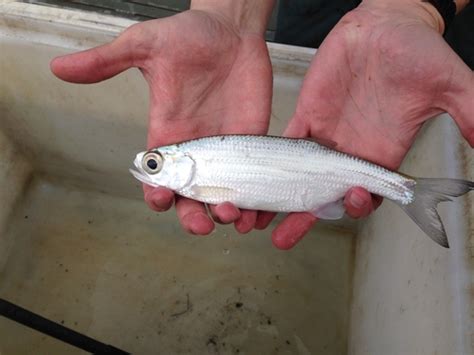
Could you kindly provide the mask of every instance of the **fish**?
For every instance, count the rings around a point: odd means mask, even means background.
[[[343,204],[344,197],[350,188],[358,186],[395,203],[432,239],[443,247],[450,248],[445,229],[436,208],[439,203],[464,194],[474,189],[474,182],[459,179],[437,178],[415,178],[386,168],[354,156],[335,150],[311,140],[272,136],[244,135],[233,134],[203,137],[139,152],[134,159],[131,174],[142,183],[155,187],[165,187],[182,196],[208,204],[230,202],[239,208],[277,212],[309,212],[320,219],[333,220],[342,218],[345,212]]]

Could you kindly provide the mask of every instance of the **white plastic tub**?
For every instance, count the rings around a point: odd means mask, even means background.
[[[347,221],[337,224],[320,224],[291,252],[276,251],[270,244],[270,230],[239,237],[230,227],[220,227],[208,238],[194,238],[182,232],[173,212],[156,215],[143,204],[140,185],[127,173],[132,157],[145,146],[148,90],[138,71],[131,70],[107,82],[93,85],[73,85],[58,80],[49,72],[49,61],[57,55],[88,48],[110,40],[133,22],[129,20],[0,0],[0,297],[97,339],[136,354],[164,353],[279,354],[468,354],[473,352],[472,324],[473,194],[440,209],[450,238],[451,250],[446,250],[433,243],[398,208],[388,202],[360,225]],[[472,151],[462,141],[449,117],[440,117],[423,131],[401,170],[414,176],[474,178]],[[269,43],[274,69],[274,101],[271,133],[280,134],[294,107],[301,81],[314,51]],[[73,354],[81,351],[0,317],[0,354]]]

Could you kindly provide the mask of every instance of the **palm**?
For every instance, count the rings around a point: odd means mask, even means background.
[[[440,36],[423,22],[408,18],[403,21],[391,15],[379,16],[361,7],[342,20],[320,49],[309,72],[300,96],[297,112],[288,129],[301,134],[333,141],[337,144],[337,149],[356,155],[393,169],[398,168],[413,142],[418,131],[427,119],[449,108],[449,98],[446,94],[454,85],[472,74]],[[334,65],[335,60],[342,65]]]
[[[239,36],[219,21],[200,11],[189,11],[169,19],[155,21],[160,22],[160,26],[151,21],[140,29],[143,43],[152,44],[147,50],[147,54],[139,65],[150,87],[151,102],[148,146],[161,145],[205,135],[232,133],[248,133],[263,134],[267,133],[271,99],[271,68],[265,42],[255,35]],[[154,37],[163,37],[157,42]]]
[[[52,63],[52,71],[62,79],[73,82],[90,83],[107,79],[131,67],[139,67],[149,85],[150,97],[148,147],[154,147],[207,135],[239,133],[266,134],[268,127],[270,114],[272,82],[271,66],[266,46],[262,36],[254,33],[241,34],[222,18],[205,12],[192,10],[169,18],[145,22],[132,26],[113,42],[90,50],[55,59]],[[185,229],[196,234],[206,234],[212,231],[213,225],[204,206],[196,201],[178,198],[175,203],[178,216]],[[255,223],[256,211],[238,211],[234,206],[227,204],[211,208],[214,219],[228,223],[236,220],[236,228],[243,233],[249,231]],[[154,189],[144,185],[145,199],[151,208],[161,211],[171,207],[174,197],[171,191],[161,188]]]
[[[367,0],[359,7],[344,17],[329,35],[318,51],[304,81],[294,116],[284,134],[295,137],[312,137],[325,142],[332,141],[337,149],[366,159],[392,169],[398,168],[413,142],[418,131],[427,119],[443,111],[451,113],[465,138],[474,146],[474,126],[472,118],[474,103],[472,99],[474,78],[472,72],[449,47],[435,30],[427,24],[424,11],[418,3],[386,3]],[[273,241],[280,248],[291,248],[311,227],[317,219],[309,214],[290,214],[273,232]],[[382,200],[375,198],[372,204],[369,193],[361,188],[354,188],[346,195],[345,204],[347,212],[355,218],[369,214]],[[396,8],[390,10],[387,4]],[[410,6],[416,6],[413,13]]]

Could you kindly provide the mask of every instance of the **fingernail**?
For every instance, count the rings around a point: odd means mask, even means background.
[[[367,203],[366,199],[361,196],[356,192],[352,192],[350,196],[350,202],[352,206],[358,209],[364,208]]]
[[[161,213],[159,212],[163,212],[167,211],[167,209],[160,206],[153,202],[153,204],[155,207],[155,211]]]
[[[297,242],[297,240],[292,239],[292,240],[287,238],[283,238],[277,235],[272,235],[272,240],[273,244],[277,249],[282,250],[288,250],[294,247],[294,246]]]
[[[214,225],[207,215],[204,213],[198,212],[186,216],[182,219],[188,219],[188,223],[189,227],[187,228],[190,233],[197,235],[207,235],[211,233],[214,228]]]
[[[240,218],[241,215],[240,210],[235,207],[231,204],[227,202],[224,203],[216,206],[215,210],[216,210],[217,217],[224,223],[231,223],[235,221]]]

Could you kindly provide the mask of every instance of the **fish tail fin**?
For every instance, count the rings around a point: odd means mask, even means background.
[[[456,179],[417,178],[414,193],[414,201],[406,205],[398,204],[424,232],[433,240],[445,248],[450,248],[444,227],[437,210],[438,203],[445,201],[450,201],[452,197],[458,197],[474,189],[474,182]]]

